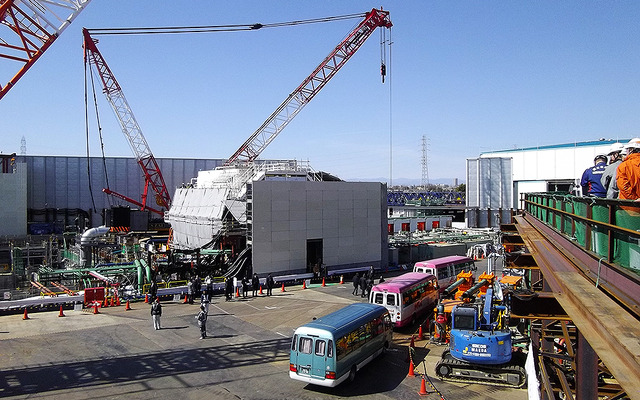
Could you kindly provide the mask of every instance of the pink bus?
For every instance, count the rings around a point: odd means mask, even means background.
[[[449,256],[418,262],[414,264],[414,272],[430,274],[436,276],[441,291],[443,291],[450,285],[455,282],[458,274],[464,270],[468,272],[476,269],[474,262],[471,258],[464,256]]]
[[[389,312],[391,320],[395,327],[400,327],[414,323],[417,318],[421,315],[432,311],[438,299],[438,294],[437,281],[435,275],[414,272],[410,272],[391,279],[380,284],[373,286],[369,299],[369,303],[379,304],[385,306]]]

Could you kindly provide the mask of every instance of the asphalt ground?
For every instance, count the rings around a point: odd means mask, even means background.
[[[153,330],[149,305],[141,302],[132,304],[132,310],[125,312],[125,306],[104,308],[96,315],[88,311],[64,311],[65,317],[58,317],[58,311],[31,313],[26,321],[22,315],[0,316],[0,397],[14,399],[84,399],[88,398],[167,399],[320,399],[344,398],[383,399],[440,398],[434,388],[446,399],[527,399],[527,390],[445,382],[435,379],[434,367],[444,348],[430,344],[428,340],[415,340],[414,377],[408,377],[409,367],[408,350],[412,334],[417,333],[417,326],[394,332],[394,342],[390,350],[359,371],[354,382],[347,382],[335,388],[323,388],[290,379],[288,373],[290,339],[295,328],[311,320],[340,308],[347,304],[365,300],[351,294],[352,285],[346,284],[311,285],[306,290],[299,286],[273,289],[274,295],[228,301],[216,295],[209,309],[208,338],[200,341],[195,316],[200,306],[185,304],[181,301],[163,302],[162,330]],[[423,375],[429,395],[419,396]]]

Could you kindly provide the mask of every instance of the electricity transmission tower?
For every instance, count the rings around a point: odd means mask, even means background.
[[[422,173],[421,186],[425,188],[429,184],[428,163],[428,150],[429,142],[427,137],[423,134],[422,141],[422,156],[421,160],[422,168]]]

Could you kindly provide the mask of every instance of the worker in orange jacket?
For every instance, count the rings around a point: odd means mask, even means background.
[[[633,139],[625,145],[625,149],[627,149],[628,154],[622,163],[617,167],[617,185],[619,189],[619,199],[634,200],[640,200],[640,139]]]

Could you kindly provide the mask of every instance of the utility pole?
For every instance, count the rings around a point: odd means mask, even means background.
[[[422,156],[421,160],[422,168],[422,176],[421,183],[422,187],[426,189],[427,185],[429,184],[428,163],[428,139],[425,134],[422,137]]]

